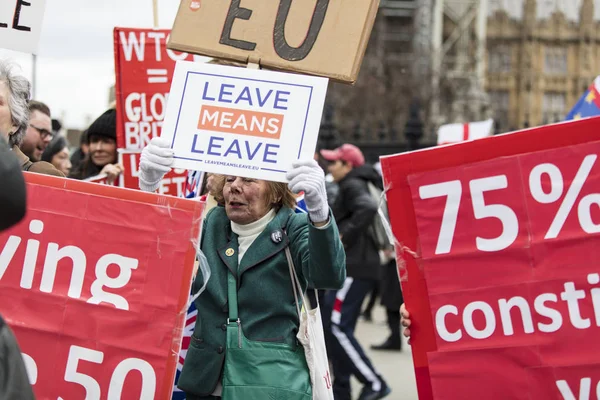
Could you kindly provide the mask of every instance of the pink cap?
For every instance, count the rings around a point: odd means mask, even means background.
[[[358,167],[364,165],[365,162],[363,154],[359,148],[351,144],[343,144],[343,145],[333,150],[321,150],[320,153],[326,160],[330,161],[334,161],[341,160],[351,164],[354,167]]]

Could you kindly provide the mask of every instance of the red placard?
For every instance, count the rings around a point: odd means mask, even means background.
[[[124,170],[121,176],[121,186],[132,189],[139,189],[139,166],[141,155],[141,151],[133,151],[119,150],[119,163],[124,166]],[[158,189],[158,193],[168,195],[180,197],[185,197],[185,189],[187,177],[187,170],[183,169],[173,169],[164,176]]]
[[[117,107],[117,144],[119,149],[136,150],[142,150],[153,137],[160,136],[163,121],[166,109],[166,104],[176,60],[185,60],[192,61],[194,57],[185,53],[175,52],[165,47],[171,30],[159,29],[148,29],[122,28],[116,27],[114,33],[116,84],[115,91]]]
[[[25,220],[13,228],[0,234],[0,311],[16,333],[38,399],[76,398],[99,399],[163,399],[170,398],[187,306],[195,254],[190,238],[197,236],[203,204],[195,201],[34,174],[27,174],[28,212]]]
[[[393,233],[399,243],[397,254],[404,298],[412,317],[413,356],[420,399],[555,399],[600,398],[600,271],[596,265],[600,256],[600,146],[597,133],[600,126],[600,117],[532,129],[461,144],[381,158]]]

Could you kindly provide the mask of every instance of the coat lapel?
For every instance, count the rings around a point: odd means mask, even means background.
[[[228,236],[229,241],[226,245],[218,249],[219,256],[223,262],[231,272],[237,280],[238,274],[238,239],[237,235],[229,231]]]
[[[294,211],[283,207],[274,218],[261,233],[248,249],[240,263],[239,274],[240,276],[247,271],[285,249],[289,243],[289,239],[284,229],[290,216]]]

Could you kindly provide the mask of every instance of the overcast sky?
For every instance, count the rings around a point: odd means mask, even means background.
[[[46,7],[37,60],[37,81],[36,98],[47,103],[50,107],[54,117],[61,119],[66,128],[84,128],[107,108],[109,88],[115,81],[114,69],[113,30],[114,26],[153,28],[152,0],[46,0]],[[179,4],[179,0],[158,0],[159,8],[159,28],[172,28]],[[21,66],[23,74],[31,80],[32,72],[32,55],[6,50],[0,50],[0,58],[7,58],[16,62]]]

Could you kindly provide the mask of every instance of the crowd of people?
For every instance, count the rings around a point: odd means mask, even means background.
[[[210,267],[212,277],[205,283],[201,272],[196,275],[193,290],[206,286],[205,292],[197,298],[198,320],[179,382],[188,399],[264,399],[284,391],[294,399],[311,399],[311,380],[302,348],[296,338],[301,318],[299,314],[303,301],[295,297],[290,285],[294,274],[303,292],[309,288],[318,290],[328,355],[332,367],[333,391],[336,400],[352,399],[350,380],[353,375],[362,385],[359,400],[375,400],[389,396],[391,389],[354,334],[361,313],[369,320],[369,307],[363,312],[365,299],[378,293],[386,310],[390,336],[384,343],[371,345],[374,350],[401,351],[400,308],[402,300],[394,258],[393,244],[383,247],[374,240],[370,227],[378,216],[379,203],[369,190],[369,184],[383,189],[381,172],[367,163],[360,149],[348,143],[335,149],[316,152],[315,159],[295,162],[288,174],[288,184],[234,176],[211,175],[209,188],[216,205],[205,217],[199,259]],[[24,185],[19,170],[81,180],[103,175],[113,182],[124,169],[118,163],[115,108],[109,108],[86,129],[76,150],[71,153],[68,141],[53,130],[51,110],[46,104],[29,98],[30,83],[15,73],[9,63],[0,63],[0,132],[3,144],[0,165],[4,187],[10,183],[21,187],[22,197],[0,196],[2,211],[14,207],[17,211],[2,214],[2,229],[16,223],[24,213]],[[152,192],[172,166],[173,152],[162,138],[154,138],[142,153],[140,165],[140,189]],[[7,326],[0,321],[0,399],[18,398],[4,392],[3,385],[22,391],[23,381],[1,375],[6,345],[19,352]],[[231,372],[258,355],[277,369],[260,368],[247,370],[243,379]],[[304,193],[307,214],[294,213],[297,193]],[[227,351],[235,341],[243,342],[246,352]],[[12,372],[22,373],[24,369],[13,358]]]

